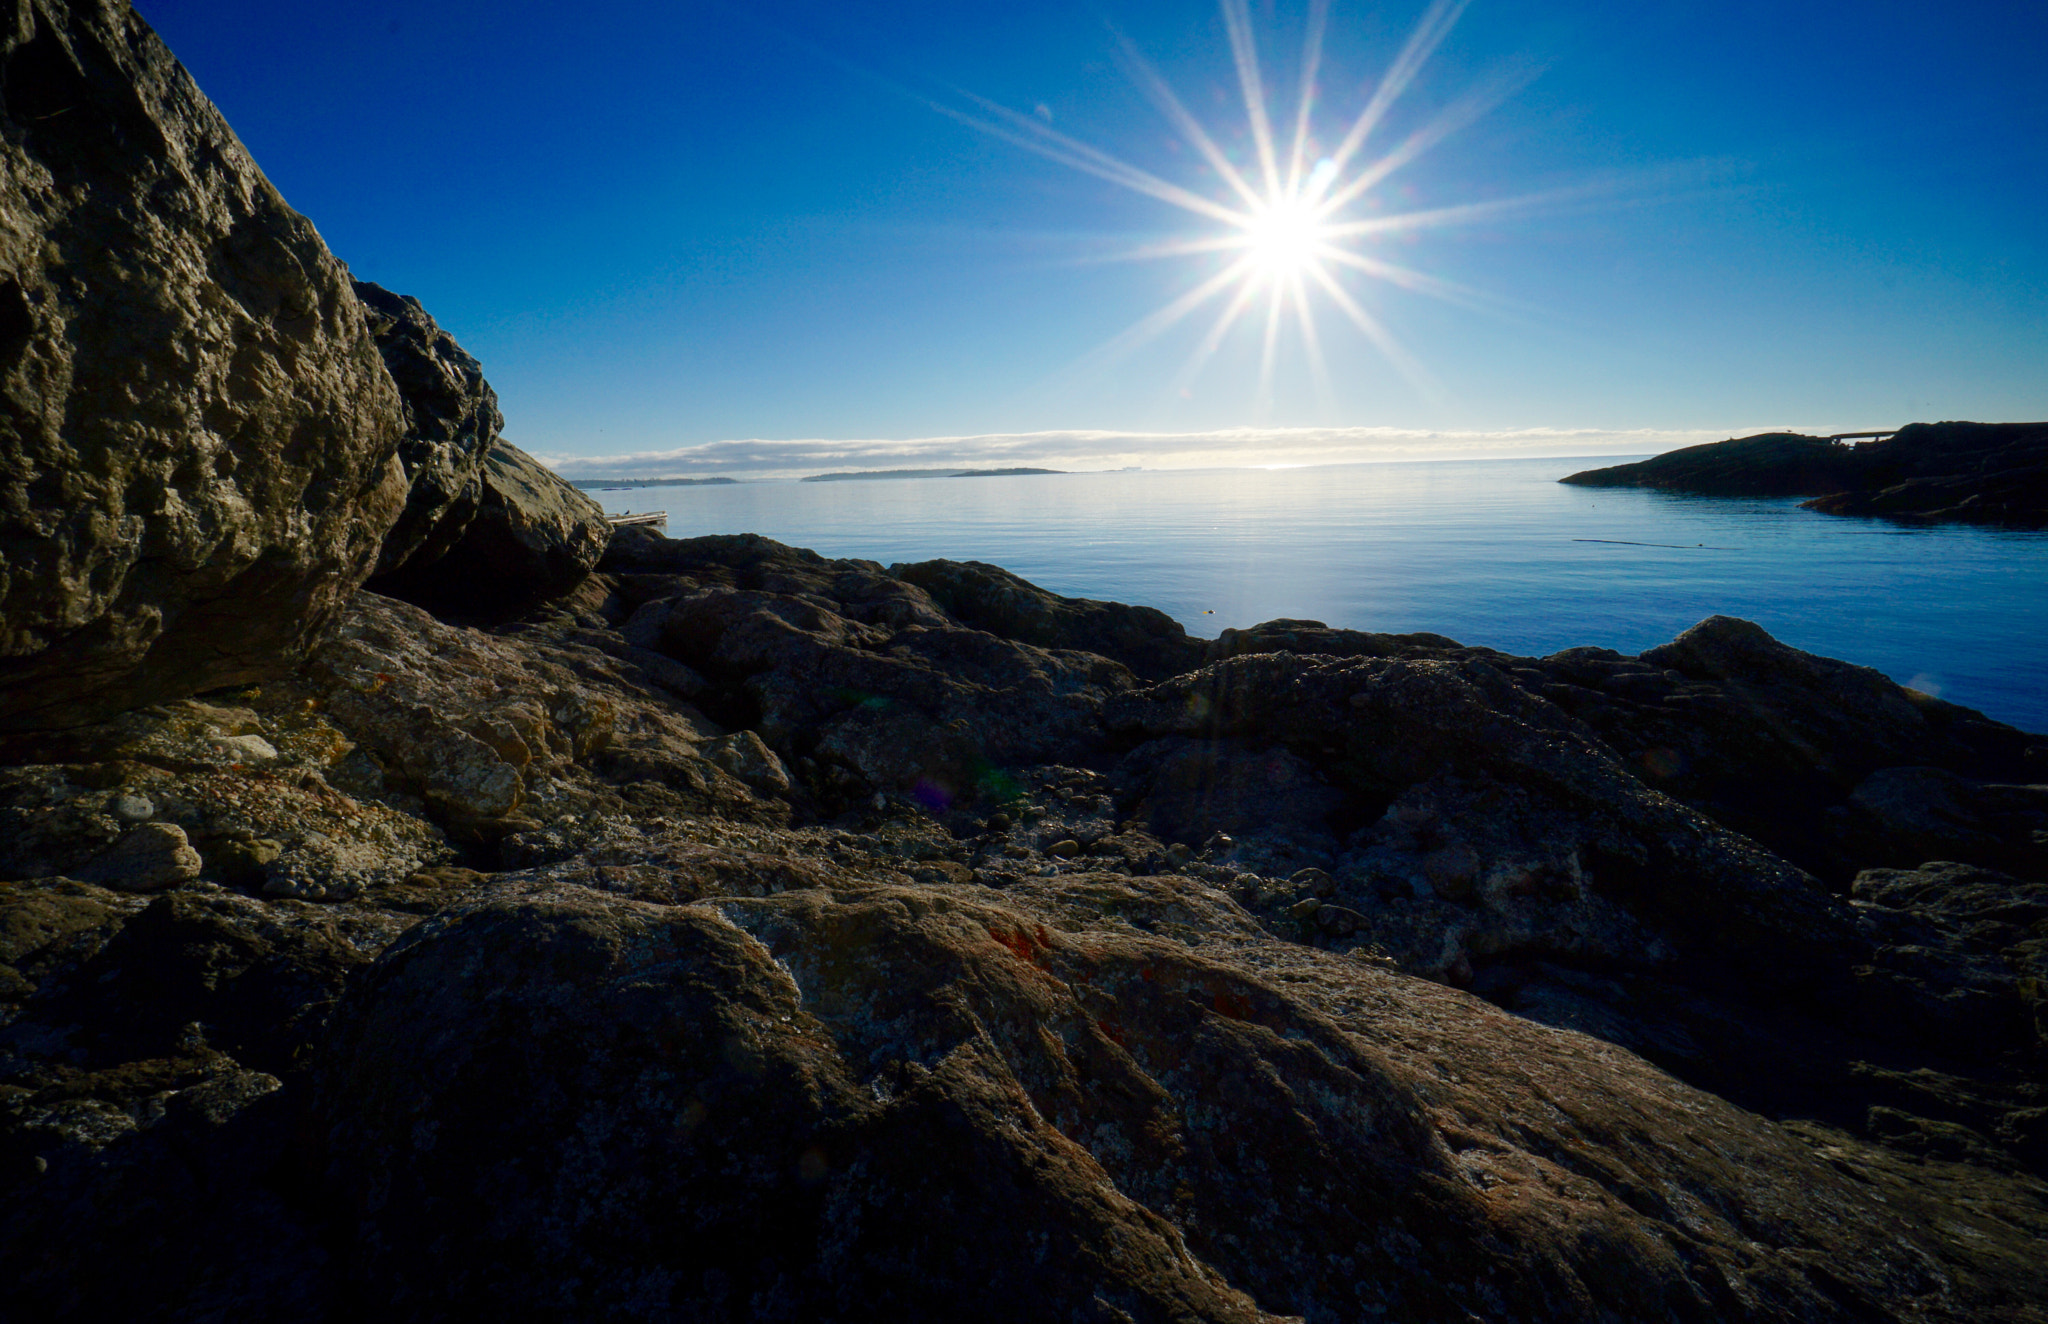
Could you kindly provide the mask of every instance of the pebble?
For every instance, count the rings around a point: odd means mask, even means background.
[[[272,762],[279,757],[276,749],[266,739],[256,735],[217,737],[215,743],[226,752],[251,762]]]
[[[128,823],[146,822],[156,815],[156,807],[152,801],[143,796],[131,793],[114,796],[108,804],[108,812],[114,817]]]

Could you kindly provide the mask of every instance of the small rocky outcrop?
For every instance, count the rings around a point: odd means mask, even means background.
[[[360,280],[352,282],[381,356],[399,392],[406,427],[398,449],[409,489],[404,510],[385,538],[375,571],[378,577],[393,575],[415,556],[429,563],[446,554],[467,527],[463,520],[447,518],[457,506],[474,514],[480,505],[482,465],[504,424],[495,393],[483,376],[481,365],[440,328],[417,300]]]
[[[600,560],[612,533],[601,506],[512,444],[497,438],[484,453],[474,482],[451,504],[402,567],[375,580],[375,589],[450,617],[478,621],[498,621],[573,589]]]
[[[0,29],[0,550],[0,730],[61,726],[289,670],[321,636],[371,569],[405,494],[399,462],[400,406],[343,270],[308,222],[288,208],[184,70],[125,3],[14,0]]]
[[[1909,425],[1886,438],[1850,445],[1827,438],[1777,432],[1687,448],[1639,462],[1576,473],[1559,481],[1586,486],[1631,486],[1711,496],[1810,496],[1805,507],[1833,514],[1875,516],[1926,522],[1959,522],[2034,528],[2048,523],[2048,423],[1993,424],[1944,422]]]
[[[1118,660],[1146,681],[1163,679],[1198,665],[1204,656],[1205,642],[1190,638],[1176,620],[1153,608],[1062,597],[1048,592],[1003,569],[982,563],[937,560],[891,566],[890,575],[923,589],[941,609],[966,626],[1043,648],[1081,649]]]
[[[411,298],[362,281],[353,283],[384,361],[398,388],[407,426],[398,451],[409,483],[405,510],[387,535],[370,588],[452,617],[494,621],[571,590],[599,560],[612,532],[600,506],[500,436],[504,420],[479,364]]]
[[[1093,653],[1036,646],[961,625],[918,584],[864,561],[832,561],[752,535],[676,540],[629,527],[604,565],[621,570],[619,607],[633,609],[620,630],[630,644],[683,665],[699,686],[692,697],[721,721],[754,729],[835,809],[889,793],[914,794],[939,807],[988,795],[1007,766],[1085,759],[1102,744],[1098,715],[1105,697],[1137,684],[1125,666]]]

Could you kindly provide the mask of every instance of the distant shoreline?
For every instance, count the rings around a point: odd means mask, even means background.
[[[652,487],[738,485],[739,480],[728,477],[709,477],[705,478],[634,478],[626,479],[604,478],[567,479],[571,486],[587,491],[625,490]]]
[[[1068,472],[1054,469],[1029,467],[1012,467],[992,469],[969,469],[949,468],[835,472],[801,478],[799,482],[808,483],[940,477],[954,478],[1059,474]]]
[[[1070,471],[1035,467],[1015,467],[984,469],[942,468],[835,472],[804,477],[795,481],[806,483],[881,480],[937,477],[952,478],[1018,476],[1063,474]],[[747,480],[718,476],[702,478],[572,478],[564,480],[577,489],[587,491],[612,491],[659,487],[738,485]]]

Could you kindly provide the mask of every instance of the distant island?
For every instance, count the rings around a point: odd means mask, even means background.
[[[706,478],[691,478],[571,479],[567,480],[572,486],[584,490],[605,491],[657,487],[712,485],[736,485],[738,480],[728,477],[710,477]]]
[[[1028,467],[1010,467],[993,469],[965,469],[949,468],[835,472],[806,477],[798,481],[807,483],[942,477],[965,477],[1055,474],[1067,472],[1053,469]]]
[[[2021,527],[2048,526],[2048,423],[1913,423],[1895,431],[1822,436],[1770,433],[1680,449],[1639,462],[1579,472],[1558,480],[1572,485],[1641,487],[1706,496],[1751,497],[1809,496],[1802,506],[1831,514],[1874,516],[1917,522],[1954,522]]]

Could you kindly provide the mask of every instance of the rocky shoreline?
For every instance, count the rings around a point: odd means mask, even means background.
[[[1637,657],[1580,647],[1542,658],[1284,619],[1200,641],[1157,610],[1057,596],[988,564],[833,560],[754,536],[678,538],[607,526],[597,506],[509,445],[483,370],[414,302],[353,279],[269,187],[185,73],[124,4],[19,0],[1,43],[0,436],[0,1300],[20,1319],[1040,1320],[2048,1320],[2048,741],[1718,616]]]
[[[1967,523],[2018,528],[2048,527],[2048,423],[1912,423],[1892,434],[1851,444],[1839,439],[1790,433],[1770,433],[1685,448],[1638,462],[1575,473],[1558,481],[1582,486],[1628,486],[1715,497],[1811,497],[1801,505],[1824,513],[1884,518],[1911,523]]]
[[[0,859],[2,1268],[38,1316],[271,1314],[648,1318],[893,1318],[1414,1318],[2038,1318],[2048,1206],[2043,979],[2048,973],[2048,743],[1717,617],[1640,659],[1584,648],[1542,659],[1281,621],[1202,644],[1144,609],[1055,598],[989,566],[836,562],[755,538],[667,539],[628,529],[572,593],[489,630],[363,591],[305,665],[276,680],[9,740]]]

